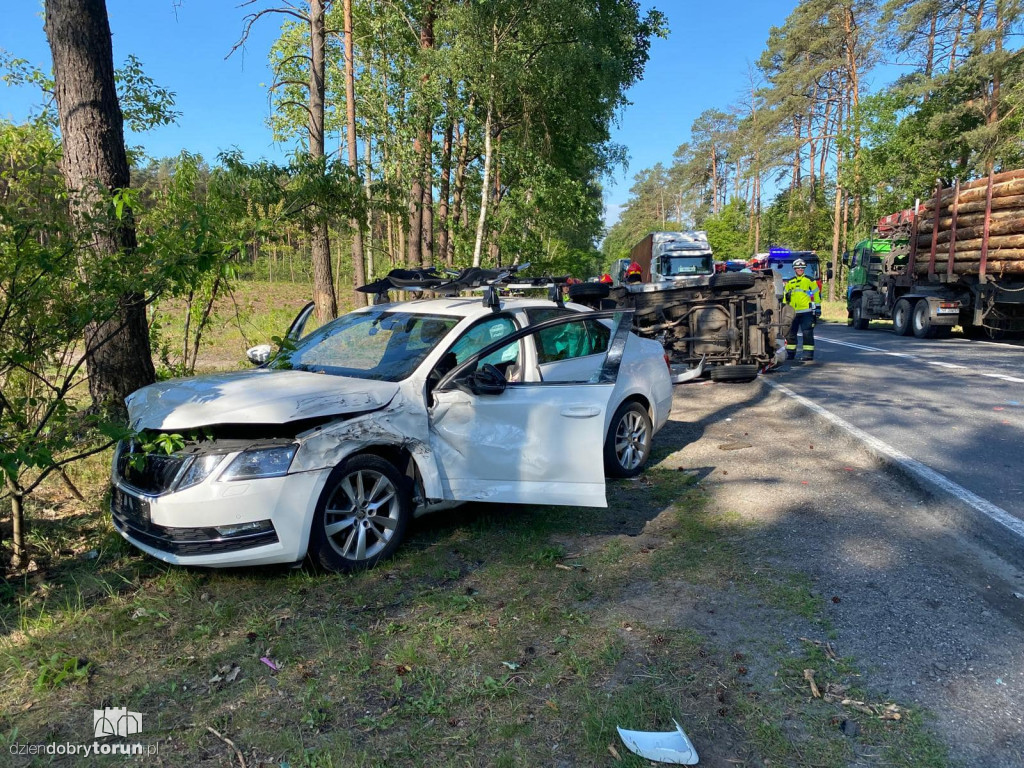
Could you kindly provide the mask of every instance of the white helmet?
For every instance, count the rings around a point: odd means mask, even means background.
[[[802,268],[806,268],[806,263],[803,259],[798,259],[793,262],[793,269]]]

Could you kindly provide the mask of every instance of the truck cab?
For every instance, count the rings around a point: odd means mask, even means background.
[[[677,233],[656,233],[663,236],[655,239],[652,255],[651,282],[712,275],[715,271],[714,262],[711,248],[704,232],[681,232]]]

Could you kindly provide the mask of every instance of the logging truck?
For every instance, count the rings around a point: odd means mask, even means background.
[[[959,324],[967,337],[996,338],[1024,332],[1024,169],[997,174],[946,189],[939,185],[932,200],[880,220],[871,237],[858,243],[842,260],[849,269],[847,299],[848,323],[862,331],[872,319],[892,320],[895,334],[931,338],[947,336]]]

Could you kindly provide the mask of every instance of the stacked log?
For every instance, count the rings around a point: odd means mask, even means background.
[[[957,275],[979,274],[983,250],[987,247],[985,272],[994,275],[1024,273],[1024,169],[1019,169],[992,175],[990,202],[988,198],[989,177],[985,177],[956,187],[942,189],[921,207],[928,209],[918,214],[915,273],[922,276],[928,273],[934,237],[935,252],[934,273],[949,273],[949,249],[952,241],[954,254],[951,272]],[[985,230],[986,218],[988,223],[987,240]]]

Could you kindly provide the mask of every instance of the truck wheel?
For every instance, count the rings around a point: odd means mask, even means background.
[[[896,302],[892,312],[893,328],[896,335],[905,336],[910,334],[912,330],[912,322],[913,306],[908,299],[902,298]]]
[[[309,551],[313,561],[328,571],[348,572],[370,568],[378,562],[391,556],[400,544],[411,516],[411,504],[407,480],[391,463],[377,456],[361,455],[346,460],[331,472],[314,513],[310,539]]]
[[[936,334],[931,322],[929,302],[926,300],[918,300],[913,308],[912,319],[912,325],[913,335],[918,338],[934,338]]]
[[[709,374],[712,381],[721,382],[732,382],[737,383],[753,381],[757,376],[759,369],[757,365],[744,364],[742,365],[728,365],[716,366],[711,368]]]
[[[863,318],[862,306],[860,302],[854,305],[851,312],[852,322],[852,327],[856,330],[867,330],[869,325],[869,320]]]
[[[737,290],[752,288],[756,282],[756,278],[754,274],[750,273],[741,273],[737,272],[731,273],[726,272],[713,275],[710,280],[710,287],[715,291],[720,291],[732,289]]]

